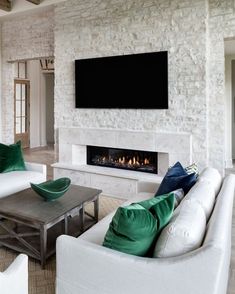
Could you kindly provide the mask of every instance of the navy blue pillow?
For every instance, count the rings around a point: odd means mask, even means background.
[[[177,189],[181,188],[183,189],[185,194],[187,193],[196,182],[196,175],[195,173],[189,174],[187,174],[185,170],[180,163],[181,162],[177,162],[174,166],[169,169],[163,179],[155,195],[156,196],[166,194]]]

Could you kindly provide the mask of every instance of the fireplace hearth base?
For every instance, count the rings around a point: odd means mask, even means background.
[[[54,179],[62,177],[69,177],[74,185],[75,184],[84,186],[97,188],[102,186],[102,194],[106,196],[115,197],[125,199],[131,199],[138,191],[138,182],[150,182],[159,183],[162,181],[163,177],[155,174],[129,170],[89,165],[73,165],[58,163],[52,165],[54,172]]]

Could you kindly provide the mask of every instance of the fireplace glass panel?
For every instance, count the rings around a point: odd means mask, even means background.
[[[144,151],[136,150],[123,149],[102,147],[92,146],[87,146],[87,164],[114,168],[118,168],[138,171],[152,173],[157,173],[157,152]]]

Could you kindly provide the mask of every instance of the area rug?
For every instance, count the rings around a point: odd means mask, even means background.
[[[56,260],[55,255],[49,259],[48,259],[45,270],[41,270],[39,262],[34,260],[30,258],[29,261],[29,294],[55,294],[55,278]],[[116,209],[124,200],[109,197],[101,196],[100,199],[100,208],[99,219],[101,219],[105,216],[110,212]],[[2,247],[0,250],[0,271],[4,271],[11,263],[15,258],[19,254],[11,250]],[[88,212],[92,212],[91,207],[88,206],[87,209]]]

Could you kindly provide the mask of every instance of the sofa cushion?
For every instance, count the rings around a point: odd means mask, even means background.
[[[155,245],[153,256],[156,257],[172,257],[184,254],[199,247],[202,243],[204,236],[206,228],[206,219],[204,211],[200,204],[194,200],[184,200],[181,204],[175,211],[172,218],[167,226],[161,232]]]
[[[106,247],[130,254],[140,256],[146,256],[148,253],[157,235],[163,227],[167,224],[171,217],[174,208],[175,196],[170,193],[170,194],[152,198],[138,203],[133,203],[127,206],[121,207],[118,208],[109,226],[109,228],[105,236],[103,244]]]
[[[215,196],[216,196],[214,187],[211,182],[201,180],[197,182],[187,194],[185,197],[185,200],[193,199],[197,201],[202,207],[204,210],[206,217],[207,221],[209,218],[211,213],[214,206],[215,200]]]
[[[169,169],[163,179],[155,195],[156,196],[165,194],[175,190],[181,188],[183,189],[185,194],[189,191],[192,186],[196,183],[196,177],[195,173],[190,174],[189,175],[178,161],[174,166]]]
[[[211,183],[213,185],[216,195],[219,193],[220,188],[222,184],[222,177],[217,169],[210,167],[206,167],[200,174],[198,180],[201,181],[207,181]]]
[[[0,143],[0,173],[14,171],[22,171],[26,170],[21,147],[21,142],[19,141],[15,144],[7,145]]]
[[[39,183],[43,181],[45,181],[44,175],[42,173],[33,171],[11,171],[13,172],[5,173],[0,173],[0,179],[1,185],[0,194],[0,198],[3,197],[7,196],[25,189],[30,187],[30,182]]]

